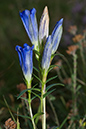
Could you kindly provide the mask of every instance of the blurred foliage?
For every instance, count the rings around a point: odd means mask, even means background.
[[[25,42],[31,45],[30,41],[25,31],[19,16],[19,11],[26,9],[36,8],[37,12],[37,16],[38,24],[44,7],[47,5],[49,10],[50,20],[50,33],[51,33],[56,23],[59,19],[63,17],[64,19],[64,26],[63,24],[64,30],[63,35],[58,51],[64,55],[65,55],[66,59],[62,57],[61,58],[63,60],[62,67],[63,68],[65,69],[68,76],[71,77],[71,75],[66,60],[70,63],[71,70],[73,70],[73,63],[72,56],[70,59],[70,56],[65,52],[67,48],[68,45],[72,45],[73,43],[73,39],[72,41],[73,36],[68,31],[69,26],[72,25],[77,25],[78,29],[78,33],[83,34],[83,30],[85,29],[86,19],[86,1],[84,0],[51,0],[53,1],[47,0],[14,0],[16,1],[10,0],[3,0],[5,1],[0,1],[0,125],[3,129],[4,128],[4,124],[6,120],[10,117],[11,117],[6,106],[3,97],[4,94],[9,106],[15,117],[16,118],[17,107],[18,109],[19,107],[19,112],[23,112],[21,101],[17,100],[16,99],[16,95],[19,93],[16,87],[16,85],[22,82],[24,82],[22,73],[21,69],[19,65],[18,56],[16,52],[15,51],[15,46],[18,45],[23,45]],[[52,99],[54,97],[55,99],[51,101],[56,111],[56,114],[58,117],[60,125],[69,113],[71,108],[70,105],[71,105],[72,93],[69,84],[65,84],[65,87],[56,87],[56,91],[53,93],[53,97],[49,97]],[[77,119],[77,121],[84,118],[86,113],[86,84],[85,86],[79,82],[77,83],[81,85],[81,88],[79,92],[78,91],[79,96],[78,100],[79,116]],[[78,52],[77,51],[78,57],[78,63],[79,65],[77,66],[78,72],[78,78],[84,82],[85,84],[86,82],[86,75],[83,66],[82,57],[80,57],[80,53]],[[57,126],[54,116],[53,112],[52,107],[49,100],[47,100],[47,109],[48,117],[47,119],[48,123],[51,127],[56,124]],[[39,101],[37,99],[32,103],[33,105],[33,109],[35,109],[34,114],[37,110],[37,109]],[[49,78],[57,74],[55,70],[50,72],[48,78]],[[54,63],[58,60],[60,59],[60,56],[56,56],[53,61],[52,63]],[[61,82],[61,78],[58,77],[58,78],[52,81],[54,82]],[[22,124],[22,128],[25,126],[22,118],[20,118],[20,124]],[[67,121],[64,126],[65,129],[66,129],[69,123],[69,121]],[[61,70],[60,73],[63,79],[65,78],[62,72]],[[86,48],[84,48],[84,53],[82,54],[86,54],[85,50]],[[34,58],[34,64],[37,65],[35,60]],[[47,85],[52,83],[50,81]],[[32,83],[36,83],[36,80]],[[30,124],[30,121],[26,122]],[[86,59],[85,55],[84,58]],[[85,64],[84,67],[86,66]]]

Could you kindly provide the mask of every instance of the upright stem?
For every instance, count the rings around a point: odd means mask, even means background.
[[[46,83],[45,85],[46,80],[46,76],[44,74],[42,80],[43,84],[42,82],[41,96],[41,112],[43,112],[42,119],[42,129],[46,129],[46,98],[45,97],[43,98],[44,93],[45,95]]]
[[[76,94],[77,96],[76,91],[76,85],[77,71],[77,56],[74,52],[73,58],[74,56],[74,68],[73,81],[73,113],[75,117],[77,114],[77,98]],[[76,129],[76,126],[74,122],[73,121],[74,125],[73,123],[73,129]]]
[[[36,129],[35,123],[33,117],[32,109],[31,104],[31,92],[32,91],[28,90],[28,98],[29,110],[30,116],[32,121],[33,127],[33,129]],[[31,86],[29,84],[27,88],[30,88]]]
[[[73,91],[74,95],[73,93],[74,97],[74,115],[78,114],[77,113],[77,109],[76,98],[76,83],[77,71],[76,73],[77,69],[77,60],[76,62],[77,58],[77,56],[78,55],[74,54],[74,72],[73,85],[73,89],[74,93]]]

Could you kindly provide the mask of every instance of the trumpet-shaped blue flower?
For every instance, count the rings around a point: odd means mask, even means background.
[[[42,62],[42,68],[46,70],[45,71],[46,73],[50,65],[50,63],[52,51],[51,37],[50,35],[47,39],[44,49],[43,53]]]
[[[36,17],[36,10],[34,8],[29,11],[30,10],[26,10],[22,12],[20,12],[20,16],[21,18],[27,33],[32,43],[32,45],[33,43],[35,48],[38,52],[40,50],[40,46],[42,42],[43,38],[46,38],[46,43],[44,47],[44,50],[42,60],[42,68],[46,70],[44,71],[47,71],[50,65],[51,57],[51,55],[55,53],[58,48],[59,44],[62,34],[62,29],[63,31],[62,27],[63,19],[59,20],[56,24],[54,29],[51,35],[52,36],[48,36],[49,30],[49,18],[47,5],[44,9],[43,13],[40,20],[39,32],[38,33],[38,29]]]
[[[54,29],[51,35],[51,38],[52,42],[51,40],[52,46],[52,53],[53,55],[56,51],[59,45],[59,43],[61,39],[62,33],[63,27],[62,29],[63,17],[61,20],[56,23],[58,24],[56,24]]]
[[[48,38],[46,37],[48,37],[49,27],[49,21],[48,10],[47,5],[44,9],[43,13],[40,20],[39,32],[38,34],[38,29],[36,17],[36,12],[35,8],[34,8],[29,11],[30,10],[25,10],[22,12],[20,12],[20,16],[26,31],[32,43],[33,45],[34,43],[35,50],[38,50],[39,52],[40,46],[40,45],[44,37]]]
[[[30,11],[28,10],[22,11],[24,12],[20,12],[20,16],[25,28],[28,35],[33,45],[34,43],[35,45],[35,49],[37,49],[38,45],[38,29],[36,17],[36,12],[35,8],[31,9]]]
[[[51,35],[51,36],[48,37],[45,45],[42,59],[42,68],[46,70],[44,71],[47,71],[50,65],[51,57],[51,55],[55,53],[58,47],[62,34],[62,27],[63,19],[59,20],[61,21],[58,21]]]
[[[20,64],[21,67],[26,80],[27,80],[28,83],[30,83],[33,69],[33,60],[32,62],[33,50],[34,46],[30,47],[29,45],[25,43],[23,47],[22,49],[22,47],[17,45],[16,48],[16,50],[18,53]]]

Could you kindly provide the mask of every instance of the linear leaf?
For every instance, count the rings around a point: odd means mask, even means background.
[[[31,98],[31,101],[35,99],[37,96],[35,96]]]
[[[39,91],[42,91],[38,88],[33,88],[33,90],[41,92]]]
[[[39,73],[39,70],[37,68],[33,66],[33,69]]]
[[[32,92],[34,95],[41,99],[40,95],[39,95],[34,92]]]
[[[51,65],[48,70],[48,73],[50,71],[55,67],[57,67],[62,68],[58,65]]]
[[[50,94],[54,91],[56,90],[54,88],[53,90],[49,90],[51,91],[45,93],[43,96],[43,98],[44,98]]]
[[[57,74],[56,76],[49,78],[46,82],[46,83],[58,77]]]
[[[43,83],[39,77],[38,77],[34,74],[33,74],[35,78],[36,78],[42,83]]]
[[[51,88],[58,85],[64,86],[64,84],[58,83],[54,83],[56,84],[52,84],[48,86],[47,85],[46,91],[47,91]]]
[[[31,120],[31,117],[22,115],[18,115],[19,117],[26,118]]]
[[[19,99],[23,94],[29,90],[32,90],[32,88],[28,89],[26,89],[21,92],[18,96],[17,99]]]
[[[35,119],[35,118],[40,116],[44,114],[45,113],[40,112],[36,114],[33,116],[33,119]]]
[[[7,107],[12,118],[15,123],[16,121],[12,113],[6,100],[4,96],[3,96],[5,103]]]

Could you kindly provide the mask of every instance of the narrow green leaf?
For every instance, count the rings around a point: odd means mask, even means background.
[[[39,77],[38,77],[34,74],[33,74],[35,78],[36,78],[42,83],[43,83]]]
[[[23,94],[29,90],[31,91],[35,89],[34,87],[38,86],[37,85],[36,83],[32,88],[23,90],[18,96],[17,99],[19,99]],[[37,91],[37,88],[36,89]]]
[[[43,96],[43,98],[44,98],[50,94],[57,89],[52,89],[54,90],[50,90],[50,91],[45,93]]]
[[[33,116],[33,120],[34,119],[44,114],[45,113],[40,112],[38,113],[37,113]]]
[[[37,96],[35,96],[31,98],[31,101],[35,99]]]
[[[18,96],[17,99],[19,99],[23,94],[29,90],[32,90],[32,88],[28,89],[26,89],[21,92]]]
[[[48,70],[48,72],[54,68],[55,67],[57,67],[62,68],[58,65],[51,65]]]
[[[42,91],[38,88],[34,88],[31,90],[40,91],[38,92]]]
[[[6,100],[4,96],[3,96],[5,103],[7,107],[12,118],[15,123],[16,121],[12,113]]]
[[[18,115],[19,117],[26,118],[32,120],[31,117],[22,115]]]
[[[76,90],[76,92],[83,86],[79,85],[78,86]]]
[[[33,69],[37,72],[39,73],[39,70],[35,67],[33,65]]]
[[[32,92],[34,95],[41,99],[40,95],[39,95],[34,92]]]
[[[45,82],[47,83],[52,80],[58,77],[57,75],[55,76],[50,78]]]
[[[56,84],[52,84],[46,87],[46,91],[47,91],[53,87],[58,85],[63,86],[65,85],[60,83],[54,83]]]
[[[23,97],[19,97],[22,99],[26,101],[28,101],[28,99]]]
[[[67,116],[62,123],[59,128],[60,129],[61,129],[68,119],[68,116]]]

